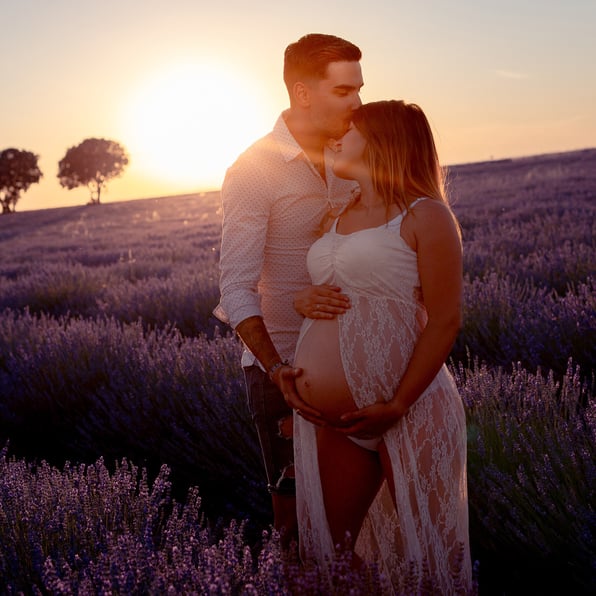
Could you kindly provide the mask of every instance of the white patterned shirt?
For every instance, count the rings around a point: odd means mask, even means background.
[[[235,328],[242,321],[253,316],[261,316],[276,348],[282,359],[292,360],[303,318],[293,308],[293,295],[311,284],[306,265],[306,253],[318,236],[318,230],[325,213],[331,208],[348,203],[357,184],[353,181],[341,180],[332,173],[332,151],[326,147],[325,154],[327,185],[288,129],[282,113],[271,132],[248,148],[227,171],[221,190],[223,221],[220,263],[220,302],[214,311],[215,315]],[[245,366],[256,363],[255,357],[246,349],[241,362]]]

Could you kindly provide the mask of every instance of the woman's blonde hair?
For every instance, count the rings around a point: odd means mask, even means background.
[[[428,197],[448,203],[445,185],[445,171],[440,165],[432,132],[426,116],[418,105],[400,100],[389,100],[368,103],[361,106],[353,113],[353,124],[363,136],[367,143],[365,157],[371,170],[374,189],[384,199],[387,206],[394,203],[406,210],[413,200],[420,197]]]

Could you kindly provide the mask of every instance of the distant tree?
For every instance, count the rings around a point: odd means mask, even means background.
[[[2,213],[7,213],[14,212],[18,201],[22,192],[26,192],[30,185],[38,182],[43,175],[38,165],[38,156],[31,152],[13,148],[9,148],[0,152],[0,202],[2,206]]]
[[[122,174],[123,170],[129,164],[129,158],[124,148],[118,143],[111,140],[96,138],[88,138],[76,146],[69,148],[64,157],[59,163],[58,177],[61,185],[70,190],[80,186],[86,185],[91,193],[90,203],[99,205],[102,190],[106,187],[107,181]]]

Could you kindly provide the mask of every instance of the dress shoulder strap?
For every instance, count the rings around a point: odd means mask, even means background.
[[[411,209],[419,202],[427,199],[429,197],[419,197],[410,203],[409,208],[405,209],[397,216],[390,222],[401,223],[401,221],[406,215],[410,209]]]
[[[395,228],[399,228],[404,218],[407,214],[409,209],[411,209],[419,202],[428,199],[428,197],[420,197],[411,202],[408,209],[404,209],[403,211],[388,222],[389,227]]]
[[[420,197],[416,199],[411,203],[410,202],[409,208],[411,209],[418,203],[425,200],[428,200],[428,197]],[[406,210],[403,212],[405,213],[408,211]]]

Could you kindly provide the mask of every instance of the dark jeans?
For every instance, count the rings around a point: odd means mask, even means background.
[[[287,405],[281,392],[260,367],[253,365],[244,369],[249,410],[256,428],[260,444],[268,482],[268,490],[272,493],[290,495],[295,494],[293,442],[291,436],[287,430],[282,431],[280,424],[285,420],[288,424],[287,418],[293,415],[292,409]]]

